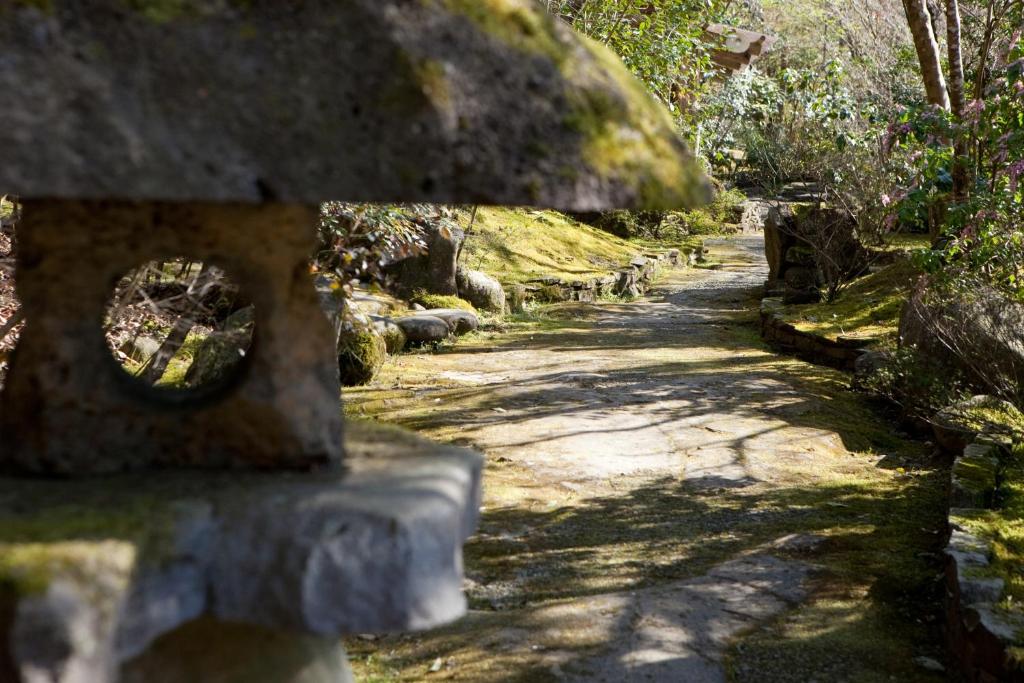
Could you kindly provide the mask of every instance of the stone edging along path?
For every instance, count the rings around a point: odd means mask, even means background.
[[[944,606],[947,644],[970,683],[994,681],[1024,682],[1024,673],[1019,654],[1012,654],[1020,645],[1019,634],[1024,626],[996,607],[1006,598],[1005,581],[991,570],[992,541],[969,531],[964,525],[972,519],[983,516],[995,506],[1003,480],[1004,468],[1010,457],[1010,448],[1003,440],[981,434],[956,458],[952,467],[949,516],[950,538],[944,552],[946,557]]]
[[[771,344],[811,362],[850,371],[854,370],[857,359],[864,354],[873,343],[873,339],[842,337],[834,340],[812,333],[799,330],[791,323],[786,321],[779,311],[783,305],[781,298],[770,297],[762,300],[760,312],[762,338]]]
[[[607,294],[635,297],[642,296],[650,287],[659,269],[667,265],[671,267],[692,266],[703,260],[703,245],[694,250],[682,249],[671,249],[659,252],[650,251],[636,256],[623,268],[602,277],[585,280],[566,281],[555,277],[538,278],[521,285],[525,300],[551,303],[567,301],[592,302]]]

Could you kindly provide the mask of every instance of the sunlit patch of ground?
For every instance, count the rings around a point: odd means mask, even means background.
[[[770,556],[813,569],[806,598],[776,618],[702,647],[710,662],[740,680],[946,680],[914,665],[913,657],[943,658],[936,629],[940,535],[944,519],[945,472],[923,445],[909,440],[847,387],[845,375],[769,352],[756,332],[756,292],[763,277],[754,242],[716,245],[718,270],[671,272],[647,302],[562,306],[508,323],[501,332],[483,332],[435,355],[417,354],[395,358],[375,386],[346,393],[348,414],[406,425],[437,439],[480,448],[487,456],[480,532],[466,546],[467,589],[473,613],[457,625],[428,634],[349,642],[360,680],[551,680],[598,665],[634,626],[593,610],[611,598],[696,581],[737,558]],[[794,535],[814,540],[808,549],[777,543]]]

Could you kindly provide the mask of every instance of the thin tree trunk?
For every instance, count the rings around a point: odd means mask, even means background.
[[[952,113],[958,117],[962,116],[965,103],[965,84],[961,43],[961,23],[959,7],[959,0],[946,0],[946,15],[949,70],[949,96]]]
[[[932,26],[931,17],[924,0],[903,0],[904,7],[909,27],[911,31],[919,61],[928,101],[946,110],[950,108],[949,96],[942,70],[938,44]]]
[[[961,120],[965,104],[965,87],[961,43],[961,24],[958,0],[946,0],[946,15],[949,74],[949,93],[951,109],[957,120]],[[967,196],[969,183],[968,176],[968,167],[970,163],[970,143],[962,135],[954,142],[954,153],[952,174],[953,182],[953,200],[959,203]]]

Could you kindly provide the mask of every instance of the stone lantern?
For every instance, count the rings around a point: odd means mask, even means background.
[[[334,344],[307,270],[320,203],[328,200],[532,205],[575,210],[678,207],[704,201],[709,187],[664,113],[610,52],[551,20],[530,0],[51,0],[0,5],[0,90],[6,94],[0,137],[0,191],[20,196],[24,215],[18,230],[17,286],[27,320],[0,401],[0,651],[0,680],[29,681],[339,681],[349,676],[340,635],[423,629],[453,620],[463,612],[461,546],[475,527],[481,468],[479,456],[384,427],[343,425]],[[238,374],[204,392],[157,392],[122,373],[105,346],[101,322],[117,278],[146,261],[180,255],[215,264],[235,278],[255,306],[256,336]]]

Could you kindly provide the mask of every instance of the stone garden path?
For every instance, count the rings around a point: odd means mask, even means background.
[[[921,665],[941,658],[935,629],[934,590],[940,565],[935,555],[942,521],[942,473],[924,445],[908,440],[847,388],[847,376],[771,352],[760,341],[756,325],[757,292],[766,275],[759,235],[710,242],[714,268],[670,271],[648,298],[639,302],[554,306],[544,318],[473,338],[439,354],[404,356],[392,362],[379,384],[348,395],[350,413],[409,426],[435,438],[473,446],[488,455],[481,532],[466,547],[470,617],[440,632],[349,643],[365,680],[786,681],[947,680]]]

